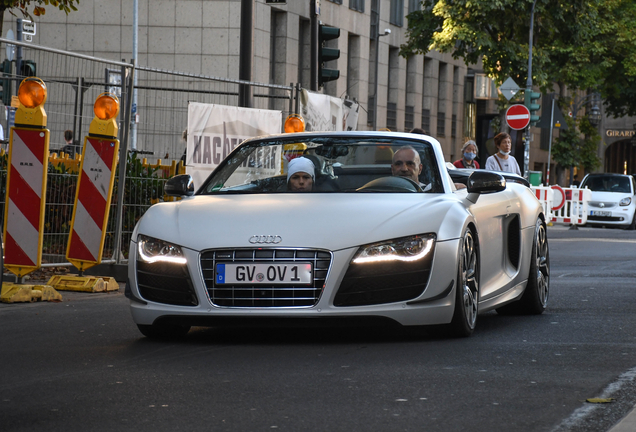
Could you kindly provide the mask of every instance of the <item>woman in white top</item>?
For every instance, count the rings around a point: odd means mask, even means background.
[[[510,135],[504,132],[502,132],[494,137],[494,142],[497,149],[497,153],[489,157],[486,162],[485,169],[489,170],[507,172],[513,173],[521,176],[520,168],[515,158],[510,156],[511,146],[511,140]]]

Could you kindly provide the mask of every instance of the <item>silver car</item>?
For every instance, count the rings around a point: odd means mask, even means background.
[[[139,220],[130,246],[127,292],[134,321],[145,336],[156,338],[183,336],[192,326],[259,325],[263,320],[288,323],[353,320],[367,322],[388,321],[407,326],[444,325],[457,337],[473,334],[479,314],[493,309],[504,314],[540,314],[545,310],[549,295],[549,252],[545,217],[541,204],[526,185],[507,181],[498,173],[477,169],[467,180],[467,188],[457,188],[446,168],[441,146],[434,138],[422,135],[382,132],[339,132],[287,134],[249,139],[230,153],[195,192],[190,175],[175,176],[166,184],[166,193],[182,198],[178,201],[155,204]],[[306,193],[291,189],[291,167],[302,157],[304,166],[310,165],[311,188]],[[402,160],[406,151],[413,160]]]

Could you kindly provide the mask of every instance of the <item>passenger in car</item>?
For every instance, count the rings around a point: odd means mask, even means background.
[[[303,157],[298,157],[290,161],[288,165],[287,180],[287,186],[289,191],[298,192],[308,192],[312,191],[315,178],[315,167],[313,163],[310,159]]]

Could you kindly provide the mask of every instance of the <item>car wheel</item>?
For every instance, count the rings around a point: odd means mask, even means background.
[[[454,314],[450,326],[452,334],[459,337],[466,337],[471,335],[475,329],[478,312],[479,288],[479,261],[478,248],[472,231],[468,227],[462,236],[458,261],[458,268]]]
[[[188,333],[191,327],[190,326],[165,323],[156,323],[151,325],[145,325],[137,324],[138,328],[143,335],[151,339],[160,340],[169,340],[180,339]]]
[[[498,313],[503,315],[518,314],[540,314],[544,312],[546,308],[549,296],[549,282],[550,274],[549,251],[546,227],[542,220],[538,219],[535,226],[535,231],[531,255],[530,269],[526,288],[520,300],[497,309]]]

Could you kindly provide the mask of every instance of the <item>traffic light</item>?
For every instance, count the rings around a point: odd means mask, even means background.
[[[23,77],[33,77],[37,76],[36,68],[36,64],[34,61],[30,60],[23,60],[21,64],[21,68],[20,75]]]
[[[331,48],[324,46],[324,43],[329,40],[337,39],[340,35],[340,29],[335,27],[328,26],[320,24],[319,29],[318,69],[318,76],[319,86],[322,87],[324,83],[330,81],[338,79],[340,74],[339,70],[335,69],[325,68],[325,62],[326,62],[338,59],[340,56],[340,50],[336,48]]]
[[[0,80],[0,94],[2,98],[2,101],[5,106],[9,106],[11,104],[12,90],[12,79],[6,79],[6,77],[10,76],[12,71],[12,61],[5,59],[2,63],[2,75],[3,79]]]
[[[540,116],[538,114],[538,110],[540,109],[540,105],[537,100],[541,97],[541,93],[532,91],[530,90],[526,90],[525,95],[524,101],[524,105],[527,107],[530,112],[530,124],[535,125],[540,120]]]

